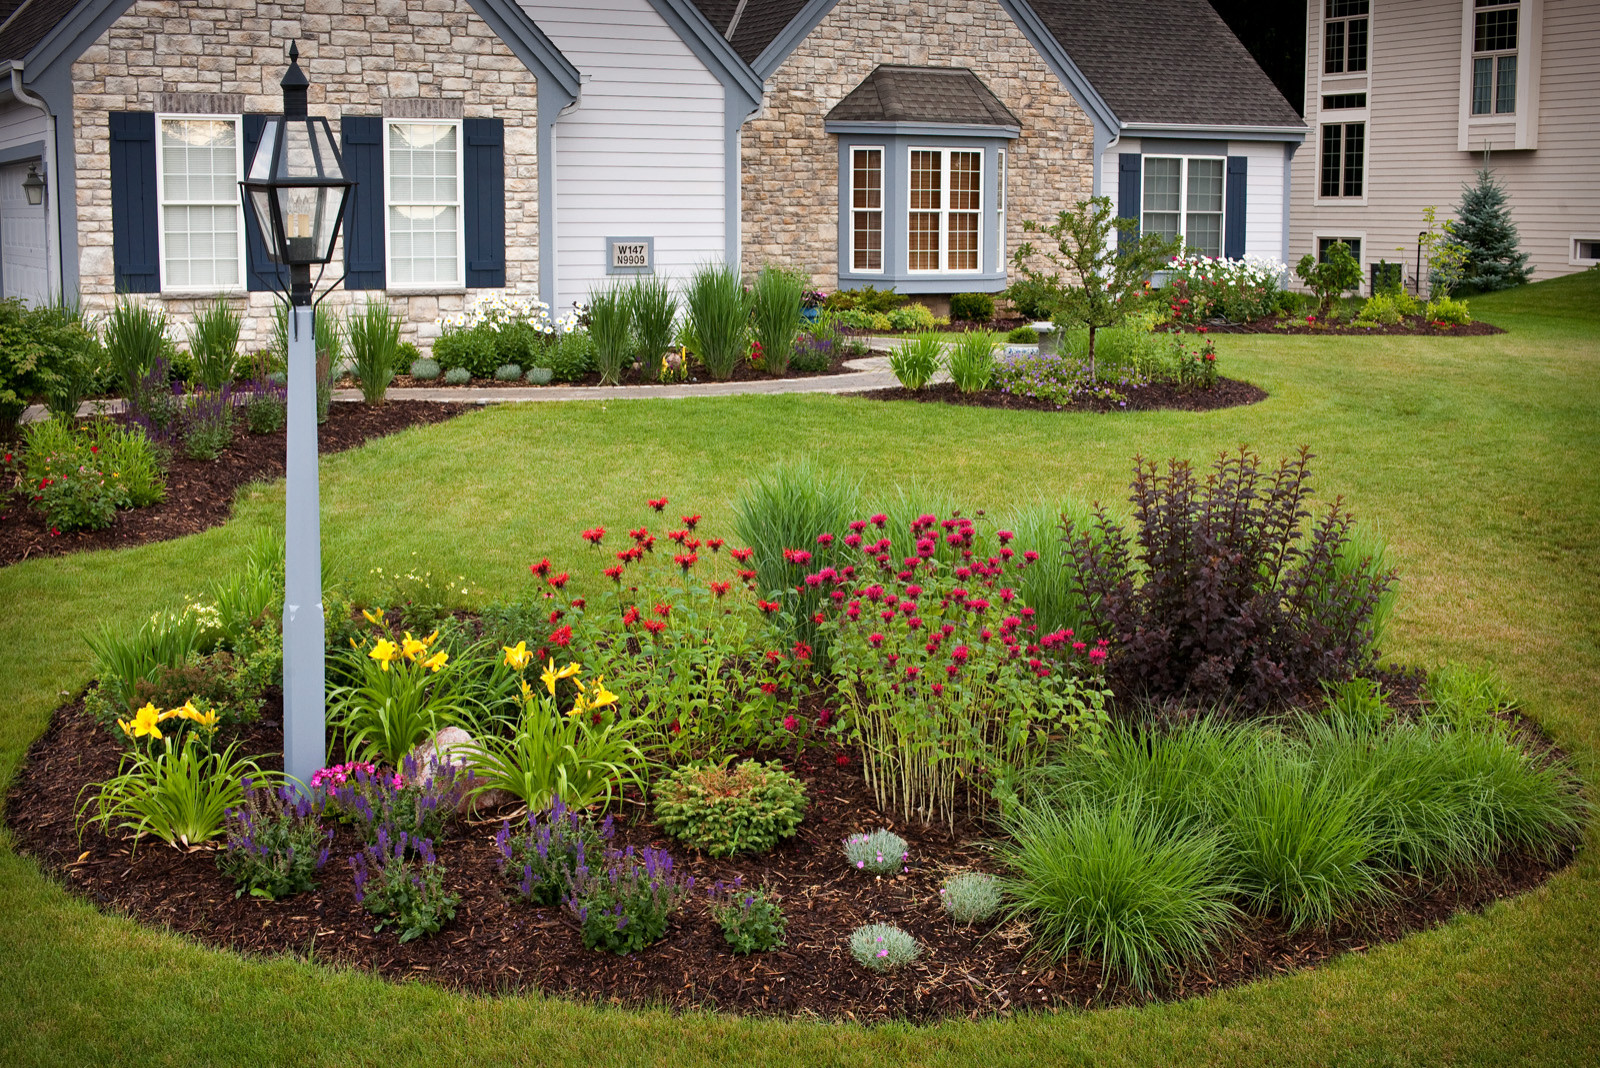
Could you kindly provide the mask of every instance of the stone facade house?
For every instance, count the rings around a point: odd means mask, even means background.
[[[1408,0],[1403,4],[1371,0],[1308,0],[1305,97],[1312,142],[1294,163],[1292,253],[1324,253],[1334,240],[1346,243],[1362,263],[1368,281],[1381,260],[1399,264],[1408,280],[1418,275],[1417,237],[1425,207],[1436,206],[1441,219],[1450,217],[1465,185],[1487,164],[1507,189],[1512,216],[1537,280],[1600,265],[1600,60],[1600,0]]]
[[[1305,128],[1205,0],[935,0],[914,4],[877,0],[220,0],[0,0],[0,293],[37,300],[73,293],[97,311],[121,293],[143,294],[178,315],[221,295],[245,309],[247,344],[264,341],[281,281],[236,193],[266,117],[277,109],[288,44],[298,42],[314,111],[332,122],[355,187],[329,280],[335,308],[381,294],[403,312],[407,337],[427,345],[442,318],[488,292],[536,296],[560,311],[619,277],[646,271],[677,281],[704,262],[794,265],[824,288],[874,286],[927,295],[1002,290],[1025,219],[1045,220],[1090,194],[1113,196],[1120,211],[1213,255],[1286,257],[1288,162]]]

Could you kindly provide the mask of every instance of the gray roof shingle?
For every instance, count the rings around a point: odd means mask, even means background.
[[[79,0],[24,0],[0,29],[0,60],[21,60],[41,42],[59,22],[72,12]]]
[[[1019,127],[1019,121],[972,71],[965,68],[880,65],[826,115],[829,122],[923,122],[951,124]]]
[[[1206,0],[1027,0],[1043,23],[1123,123],[1247,126],[1302,126],[1302,120]]]

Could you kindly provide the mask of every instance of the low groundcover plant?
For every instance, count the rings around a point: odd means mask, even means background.
[[[921,954],[921,947],[911,935],[898,927],[876,923],[860,926],[852,932],[849,943],[852,956],[864,967],[875,972],[884,973],[895,970],[915,960]]]

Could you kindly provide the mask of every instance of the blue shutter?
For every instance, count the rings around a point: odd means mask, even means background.
[[[468,118],[463,120],[464,158],[464,244],[466,261],[465,284],[469,287],[503,287],[505,283],[505,205],[503,120],[496,118]]]
[[[287,268],[271,263],[254,211],[247,208],[244,212],[247,265],[246,278],[248,291],[287,292],[289,285]],[[268,117],[257,114],[245,114],[242,119],[242,129],[245,170],[249,172]]]
[[[344,115],[341,119],[341,153],[346,174],[356,183],[347,201],[344,226],[345,288],[351,290],[384,289],[386,284],[385,271],[384,203],[382,118],[375,116]]]
[[[1244,258],[1246,245],[1247,203],[1247,157],[1228,156],[1226,163],[1224,256],[1231,259]]]
[[[1142,195],[1141,182],[1142,169],[1140,153],[1121,153],[1119,157],[1117,217],[1130,218],[1137,222],[1140,217]],[[1119,247],[1138,240],[1138,230],[1130,232],[1119,231]]]
[[[117,291],[123,293],[160,292],[155,120],[153,112],[111,112],[109,116],[110,142],[110,171],[115,282]]]

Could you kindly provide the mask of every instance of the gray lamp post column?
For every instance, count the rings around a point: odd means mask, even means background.
[[[322,606],[317,431],[317,363],[311,266],[330,262],[351,184],[345,179],[341,160],[326,119],[307,116],[308,81],[298,66],[298,47],[290,45],[291,64],[282,81],[284,113],[267,121],[246,179],[240,183],[247,206],[259,224],[270,260],[289,269],[289,313],[287,347],[288,410],[286,458],[286,579],[283,624],[284,648],[284,771],[305,785],[325,760],[325,712],[324,611]]]

